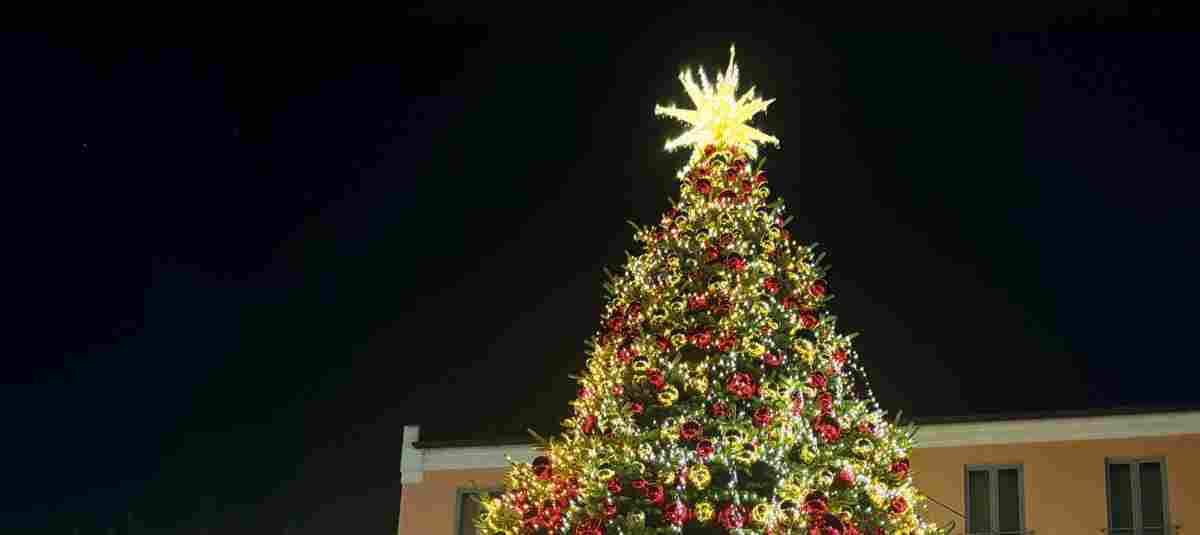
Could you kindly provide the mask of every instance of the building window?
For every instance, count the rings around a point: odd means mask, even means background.
[[[486,489],[460,488],[457,493],[456,522],[455,535],[476,535],[475,521],[483,510],[479,500],[499,496],[503,492],[499,489]]]
[[[1125,459],[1106,459],[1106,484],[1108,507],[1108,533],[1115,535],[1166,535],[1167,517],[1165,464],[1163,459]]]
[[[1023,471],[1021,465],[968,465],[966,469],[967,535],[1020,534],[1024,532],[1023,497]]]

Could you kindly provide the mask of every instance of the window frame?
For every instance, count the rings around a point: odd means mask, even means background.
[[[1142,517],[1141,496],[1142,490],[1139,465],[1145,463],[1159,463],[1162,498],[1162,523],[1161,530],[1165,535],[1170,533],[1170,511],[1168,489],[1168,471],[1166,458],[1162,456],[1156,457],[1106,457],[1104,467],[1105,489],[1106,533],[1111,535],[1115,529],[1112,525],[1112,493],[1110,477],[1110,465],[1130,465],[1132,524],[1131,535],[1144,535],[1145,527]]]
[[[499,487],[475,488],[477,487],[457,487],[456,494],[455,505],[453,509],[454,515],[454,528],[453,535],[460,535],[462,532],[462,510],[464,503],[464,499],[469,495],[484,495],[492,493],[499,493],[503,492],[503,488]]]
[[[1015,469],[1017,473],[1018,525],[1019,530],[1014,533],[1021,534],[1027,533],[1025,522],[1025,507],[1024,478],[1023,463],[1009,463],[1005,464],[969,464],[964,466],[964,506],[965,516],[964,535],[985,535],[1010,534],[1014,532],[999,532],[999,490],[998,471],[1003,470]],[[990,531],[984,533],[970,532],[970,509],[970,472],[988,472],[989,476],[989,501],[990,517],[989,521]]]

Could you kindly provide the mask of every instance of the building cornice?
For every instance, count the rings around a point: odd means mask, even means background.
[[[1068,441],[1137,438],[1200,433],[1200,411],[1118,415],[1053,418],[983,422],[970,422],[929,425],[919,428],[916,436],[917,448],[930,448]]]
[[[993,421],[928,424],[917,428],[916,449],[1048,442],[1156,437],[1186,434],[1200,434],[1200,410],[1189,411],[1093,416],[1055,417]],[[403,436],[402,483],[420,483],[426,470],[440,470],[496,469],[508,467],[510,457],[513,462],[530,462],[538,453],[532,444],[465,445],[441,447],[431,447],[419,444],[419,427],[406,425]]]

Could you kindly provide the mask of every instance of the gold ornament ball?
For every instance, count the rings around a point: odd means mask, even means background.
[[[765,524],[769,521],[770,515],[770,507],[765,503],[759,503],[751,510],[751,517],[753,521],[759,524]]]
[[[689,480],[699,489],[703,489],[707,487],[711,481],[711,474],[707,467],[703,465],[697,465],[689,468],[688,475]]]
[[[645,523],[645,517],[644,513],[640,512],[630,513],[626,518],[626,522],[628,527],[632,529],[640,529],[644,527]]]
[[[793,482],[789,481],[783,483],[780,487],[779,494],[782,498],[797,501],[801,501],[805,494],[802,487]]]
[[[766,352],[766,348],[763,344],[756,342],[752,342],[749,347],[749,352],[752,356],[757,357],[761,357]]]
[[[678,390],[673,385],[669,385],[659,393],[658,398],[659,402],[663,405],[669,407],[678,399],[679,395]]]
[[[659,480],[660,483],[665,486],[671,485],[675,481],[676,475],[673,471],[667,470],[660,473]]]
[[[806,447],[801,450],[801,460],[806,463],[811,463],[815,458],[815,453],[810,449]]]

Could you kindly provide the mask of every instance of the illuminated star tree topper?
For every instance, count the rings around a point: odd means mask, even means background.
[[[700,85],[696,84],[690,70],[684,70],[678,77],[695,106],[693,110],[680,109],[674,106],[655,105],[655,114],[668,116],[684,122],[691,126],[690,130],[666,143],[665,150],[672,150],[689,145],[693,148],[693,162],[701,156],[704,148],[709,145],[737,147],[744,151],[752,158],[757,157],[757,144],[768,143],[779,146],[778,139],[746,124],[756,113],[764,112],[775,99],[764,100],[755,96],[755,87],[751,88],[740,97],[735,96],[739,80],[738,66],[734,63],[735,48],[731,44],[729,65],[724,73],[718,73],[715,87],[709,82],[703,69],[699,69]]]

